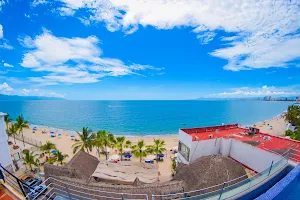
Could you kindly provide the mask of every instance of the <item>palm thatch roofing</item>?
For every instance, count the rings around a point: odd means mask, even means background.
[[[113,182],[121,184],[133,184],[137,178],[141,183],[153,183],[158,181],[158,168],[157,164],[148,164],[139,162],[135,162],[121,161],[117,163],[112,163],[104,161],[100,161],[95,171],[92,175],[96,180],[100,181],[106,181]]]
[[[241,164],[231,159],[231,158],[220,155],[215,155],[211,156],[204,156],[196,160],[188,165],[179,165],[177,169],[173,180],[183,180],[185,183],[185,188],[184,186],[185,191],[197,190],[217,185],[220,185],[220,189],[222,184],[223,183],[235,179],[239,177],[244,176],[244,177],[238,179],[236,182],[238,182],[247,178],[245,169]],[[219,189],[217,186],[213,190]],[[205,191],[206,192],[213,191],[211,190]]]

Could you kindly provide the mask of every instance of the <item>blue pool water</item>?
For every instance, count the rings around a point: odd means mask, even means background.
[[[194,127],[214,125],[218,125],[224,123],[239,123],[243,125],[250,124],[271,118],[285,111],[290,103],[286,102],[241,101],[166,101],[69,101],[0,101],[0,111],[9,113],[14,119],[17,115],[21,114],[32,124],[40,125],[58,128],[79,131],[83,126],[87,126],[93,130],[105,129],[115,134],[136,135],[148,135],[171,134],[177,133],[179,128],[188,127]]]
[[[298,182],[297,186],[293,189],[291,193],[287,195],[285,200],[299,200],[300,198],[300,182]]]

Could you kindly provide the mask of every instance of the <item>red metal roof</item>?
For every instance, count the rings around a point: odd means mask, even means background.
[[[300,141],[293,140],[286,138],[275,136],[265,133],[260,132],[252,136],[244,135],[242,134],[249,131],[248,129],[242,128],[235,124],[228,125],[220,126],[204,127],[200,128],[180,129],[191,136],[193,141],[205,140],[217,138],[226,138],[224,139],[232,138],[250,144],[250,143],[258,148],[266,150],[270,150],[275,153],[282,154],[286,152],[290,149],[293,149],[292,154],[290,159],[299,162],[300,160]],[[215,130],[218,129],[218,131]],[[212,138],[209,137],[212,136]]]

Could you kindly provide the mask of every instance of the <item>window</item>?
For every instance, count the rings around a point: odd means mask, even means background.
[[[190,150],[185,144],[180,141],[179,140],[178,150],[181,155],[188,161],[189,161],[189,158]]]

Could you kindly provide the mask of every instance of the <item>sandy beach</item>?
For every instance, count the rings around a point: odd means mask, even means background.
[[[47,133],[42,133],[42,128],[38,127],[37,131],[33,133],[32,129],[24,129],[24,135],[25,137],[34,139],[43,143],[49,141],[55,144],[57,148],[65,154],[69,155],[67,161],[71,159],[73,155],[72,149],[72,145],[76,142],[73,140],[71,140],[71,135],[68,131],[58,130],[55,135],[62,134],[62,137],[50,137],[49,130],[48,128]],[[167,181],[171,179],[171,158],[172,154],[169,150],[173,147],[178,145],[178,140],[177,135],[161,135],[152,137],[148,136],[144,137],[138,137],[140,136],[134,137],[130,136],[125,139],[131,140],[133,145],[137,143],[138,140],[143,139],[147,145],[151,145],[153,143],[153,139],[157,138],[161,139],[165,141],[166,145],[165,147],[168,151],[165,152],[166,156],[163,162],[159,162],[160,181]],[[262,122],[256,123],[256,127],[260,129],[262,133],[268,133],[273,135],[280,136],[284,135],[286,128],[287,123],[281,115],[279,115],[270,120],[266,120]],[[91,154],[97,157],[99,156],[96,153],[96,149],[92,150]],[[132,157],[132,161],[138,162],[139,158]],[[111,154],[117,153],[117,149],[112,149]],[[105,159],[105,155],[101,155],[100,160]],[[272,126],[272,129],[269,127]]]

